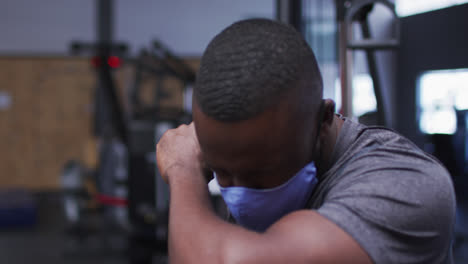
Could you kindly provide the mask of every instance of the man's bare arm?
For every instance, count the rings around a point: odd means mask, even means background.
[[[266,263],[270,264],[279,263],[371,263],[370,259],[366,253],[353,238],[333,223],[312,210],[303,210],[294,212],[282,218],[274,224],[264,233],[256,233],[224,221],[217,216],[212,210],[207,186],[199,161],[199,151],[194,132],[193,125],[180,127],[167,133],[162,138],[157,148],[158,167],[165,180],[169,183],[171,195],[170,204],[169,235],[169,255],[171,263]]]
[[[184,181],[184,177],[178,177],[174,175],[171,185],[171,196],[169,234],[169,249],[171,263],[323,263],[371,263],[369,257],[359,245],[346,233],[334,224],[317,213],[311,210],[303,210],[292,213],[284,217],[262,234],[249,231],[241,227],[225,222],[215,215],[210,205],[208,189],[202,177],[196,177],[202,179],[197,183]],[[180,170],[176,167],[168,173],[180,174],[187,173],[194,177],[193,172]]]

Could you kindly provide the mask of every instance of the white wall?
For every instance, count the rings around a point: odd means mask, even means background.
[[[138,0],[134,1],[124,0],[118,0],[116,13],[117,19],[116,38],[122,40],[134,43],[137,46],[148,45],[152,39],[157,38],[161,40],[173,49],[175,52],[193,55],[201,54],[208,43],[212,38],[224,28],[238,20],[253,17],[266,17],[273,18],[274,10],[274,0],[169,0],[165,1],[145,0]]]
[[[143,46],[149,45],[152,40],[157,38],[167,45],[176,53],[183,55],[200,55],[210,40],[223,28],[238,20],[253,17],[267,17],[272,18],[274,14],[274,0],[166,0],[115,0],[115,21],[114,36],[116,40],[128,42],[133,53]],[[95,0],[0,0],[0,54],[66,54],[71,40],[95,41]]]
[[[81,39],[87,41],[94,40],[94,0],[0,0],[0,54],[11,53],[19,54],[28,53],[63,53],[67,52],[69,43],[72,39]]]

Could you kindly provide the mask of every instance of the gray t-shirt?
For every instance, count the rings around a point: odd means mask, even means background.
[[[452,181],[448,172],[436,159],[425,153],[408,140],[389,129],[378,127],[367,127],[346,119],[339,135],[333,152],[331,165],[327,172],[319,177],[319,181],[312,195],[308,208],[312,208],[344,230],[355,239],[369,255],[374,263],[452,263],[451,244],[455,215],[455,199]]]

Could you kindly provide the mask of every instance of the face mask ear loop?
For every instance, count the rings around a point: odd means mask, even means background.
[[[319,110],[319,120],[318,125],[316,138],[313,149],[315,151],[316,146],[319,139],[320,131],[324,116],[325,113],[324,108],[324,102],[322,99],[321,104]],[[313,200],[313,195],[315,190],[310,194],[309,198],[308,198],[305,206],[304,209],[308,209],[311,208]],[[315,160],[316,162],[317,157],[315,157],[314,160],[314,165],[316,166]]]
[[[317,144],[318,140],[319,142],[319,137],[322,124],[324,116],[324,106],[323,99],[320,104],[319,111],[319,120],[317,130],[316,137],[312,150],[315,151]]]

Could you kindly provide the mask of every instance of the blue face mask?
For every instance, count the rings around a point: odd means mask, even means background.
[[[248,229],[260,232],[264,231],[271,225],[282,217],[291,212],[304,208],[317,182],[315,165],[312,161],[285,183],[274,188],[268,189],[254,189],[243,187],[220,187],[221,193],[226,204],[231,214],[238,224]]]

